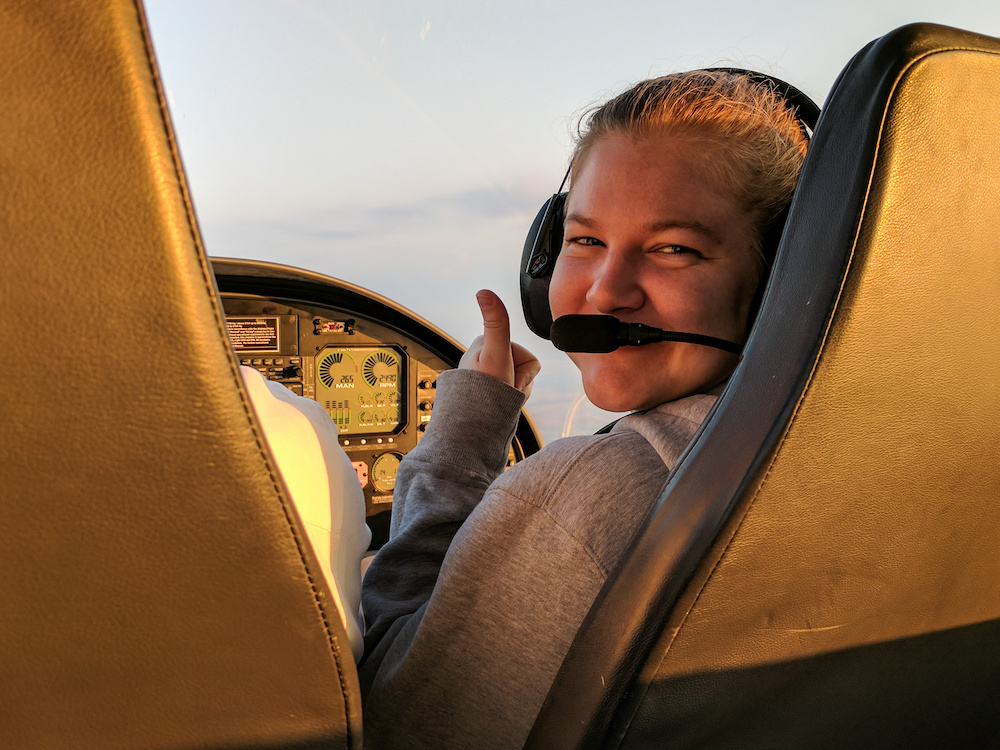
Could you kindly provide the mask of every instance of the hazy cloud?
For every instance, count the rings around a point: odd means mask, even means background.
[[[327,239],[353,239],[424,228],[444,222],[453,226],[466,225],[473,231],[479,228],[483,221],[524,220],[525,231],[543,199],[537,191],[500,191],[483,188],[466,190],[447,195],[422,198],[411,202],[372,206],[333,206],[297,215],[292,215],[267,222],[280,227],[289,234]]]

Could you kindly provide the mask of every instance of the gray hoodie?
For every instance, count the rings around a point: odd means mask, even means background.
[[[367,624],[365,656],[360,667],[366,748],[521,748],[576,632],[601,588],[637,531],[644,526],[670,471],[716,400],[715,395],[695,395],[623,418],[606,434],[561,439],[503,472],[524,394],[492,377],[469,370],[455,370],[440,376],[433,418],[420,444],[404,458],[397,478],[390,540],[374,559],[364,581],[362,599]]]

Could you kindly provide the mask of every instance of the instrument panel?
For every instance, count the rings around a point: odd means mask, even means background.
[[[457,365],[463,347],[433,325],[386,298],[341,280],[273,263],[228,259],[211,259],[226,319],[226,326],[239,363],[259,369],[266,377],[322,404],[338,428],[340,442],[354,466],[365,495],[367,520],[372,530],[372,549],[377,549],[387,540],[396,473],[403,456],[417,444],[432,416],[438,374]],[[509,466],[538,450],[542,443],[528,413],[522,413],[510,453]]]
[[[362,435],[396,431],[401,423],[402,390],[405,383],[403,369],[406,353],[394,347],[340,347],[330,346],[320,351],[315,358],[315,399],[326,407],[342,435]]]

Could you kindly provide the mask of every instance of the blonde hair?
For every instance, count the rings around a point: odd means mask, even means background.
[[[763,233],[790,203],[807,147],[807,135],[786,101],[770,85],[732,71],[699,70],[668,75],[640,82],[621,94],[583,114],[578,125],[571,165],[571,176],[582,169],[589,151],[598,140],[606,135],[619,134],[638,140],[652,136],[674,135],[715,145],[711,159],[704,159],[706,175],[716,187],[731,194],[750,215],[756,229],[755,250],[759,252]]]

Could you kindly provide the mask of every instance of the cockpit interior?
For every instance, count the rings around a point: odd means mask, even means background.
[[[417,444],[433,413],[437,375],[455,366],[464,348],[437,327],[390,300],[346,282],[302,270],[259,261],[213,258],[211,263],[223,307],[227,331],[240,364],[258,369],[268,378],[324,405],[340,432],[340,443],[351,459],[365,495],[367,522],[372,531],[372,552],[387,540],[396,472],[402,457]],[[511,447],[509,465],[539,450],[542,441],[527,412],[523,413]]]
[[[462,347],[439,328],[377,293],[303,269],[209,255],[202,242],[142,9],[137,0],[15,0],[0,9],[3,276],[4,348],[16,362],[3,380],[0,578],[0,745],[21,748],[363,748],[361,691],[346,635],[237,373],[241,363],[324,405],[362,484],[374,549],[387,539],[396,469],[433,414],[436,378],[457,363]],[[1000,39],[926,23],[890,31],[848,60],[816,128],[761,313],[738,370],[663,490],[655,515],[611,577],[584,623],[534,725],[528,748],[996,746],[1000,735],[1000,401],[998,307],[1000,300]],[[508,461],[524,461],[542,446],[528,414],[522,416]]]

